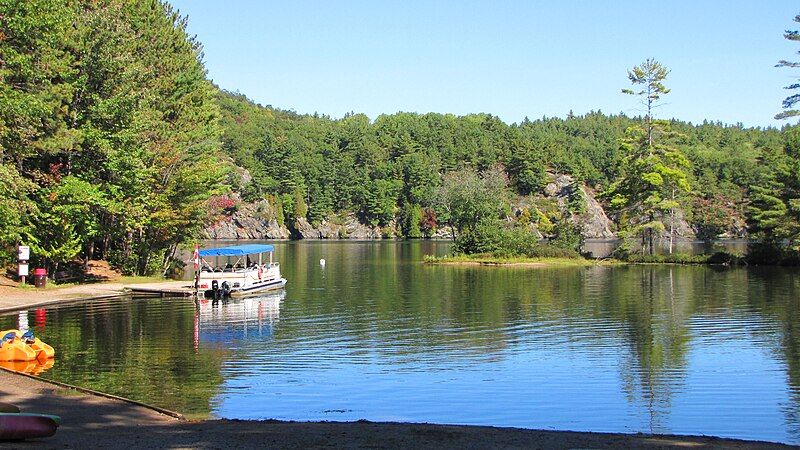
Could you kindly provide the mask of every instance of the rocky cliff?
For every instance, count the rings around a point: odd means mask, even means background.
[[[278,220],[279,215],[266,200],[254,203],[240,203],[236,209],[225,214],[212,226],[206,229],[207,238],[214,239],[338,239],[363,240],[395,238],[401,235],[396,221],[384,227],[372,226],[361,223],[353,212],[343,216],[332,216],[315,226],[302,217],[282,225]],[[580,226],[586,239],[616,239],[614,222],[608,217],[592,189],[576,182],[570,175],[550,174],[550,180],[541,195],[518,198],[512,211],[517,218],[527,209],[529,214],[534,211],[541,217],[568,217],[570,221]],[[676,237],[693,238],[695,233],[679,211],[676,217]],[[437,239],[451,239],[451,230],[447,226],[438,228],[431,237]],[[543,236],[547,234],[545,230],[540,230],[533,223],[531,229]]]
[[[336,217],[328,218],[331,220],[322,220],[319,226],[315,227],[304,218],[297,219],[294,223],[294,237],[302,239],[336,239],[367,240],[389,238],[393,238],[399,235],[396,225],[394,222],[383,228],[376,226],[370,226],[360,223],[355,214],[349,214],[342,218]]]
[[[613,222],[608,218],[600,203],[596,200],[594,191],[583,185],[576,184],[574,179],[567,175],[560,175],[550,174],[552,181],[545,186],[544,193],[546,198],[555,199],[562,214],[568,214],[570,221],[581,226],[586,239],[614,239],[615,235],[612,230],[614,226]],[[575,202],[579,205],[572,206]]]
[[[278,222],[275,212],[267,201],[263,200],[255,203],[241,203],[234,212],[222,215],[216,223],[205,230],[209,239],[231,240],[236,239],[289,239],[291,234],[288,228]]]

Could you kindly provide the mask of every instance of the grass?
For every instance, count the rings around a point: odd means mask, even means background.
[[[583,258],[539,257],[534,258],[526,257],[502,257],[491,254],[457,255],[451,255],[440,257],[426,255],[423,262],[431,264],[471,264],[494,265],[517,265],[532,264],[558,267],[603,265],[642,264],[671,264],[694,265],[743,265],[744,258],[740,255],[734,255],[723,251],[711,254],[697,255],[682,254],[662,255],[645,255],[635,254],[627,255],[625,259],[612,259],[595,260]]]
[[[489,254],[464,255],[462,254],[439,257],[429,255],[425,255],[424,262],[428,264],[470,264],[493,265],[540,265],[556,267],[578,267],[589,266],[599,264],[609,264],[609,261],[598,261],[581,258],[543,257],[529,258],[531,257],[500,257]]]
[[[165,282],[178,281],[176,280],[168,279],[161,276],[124,276],[112,281],[124,284],[152,283]]]

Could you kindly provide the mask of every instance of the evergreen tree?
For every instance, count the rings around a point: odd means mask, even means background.
[[[669,253],[673,251],[675,212],[690,189],[688,170],[690,166],[689,160],[677,149],[666,143],[672,132],[669,122],[653,120],[652,111],[661,96],[670,91],[662,83],[670,71],[653,59],[648,59],[640,66],[635,66],[627,75],[633,84],[643,84],[644,88],[636,93],[627,89],[622,92],[641,96],[647,108],[644,124],[630,127],[621,141],[621,148],[626,155],[622,163],[620,176],[611,186],[606,194],[610,199],[610,205],[617,211],[623,232],[641,236],[643,252],[647,248],[650,255],[654,254],[654,236],[666,230],[663,217],[669,214]]]
[[[800,115],[800,110],[794,109],[795,104],[800,100],[800,94],[792,94],[783,100],[783,109],[786,110],[775,115],[775,119],[784,119]],[[800,32],[796,30],[786,30],[784,36],[787,40],[794,41],[800,41]],[[783,67],[796,68],[800,67],[800,62],[793,61],[781,60],[775,67]],[[793,83],[790,85],[784,88],[790,90],[800,89],[800,83]],[[796,22],[800,23],[800,15],[796,15],[793,20]]]
[[[663,83],[669,73],[668,69],[652,58],[648,58],[641,65],[635,66],[628,72],[628,77],[631,83],[635,86],[641,86],[637,92],[631,89],[623,89],[622,92],[631,95],[640,96],[642,105],[646,107],[645,123],[646,127],[648,147],[653,145],[653,109],[660,106],[660,102],[661,96],[670,92],[670,89],[666,88]]]

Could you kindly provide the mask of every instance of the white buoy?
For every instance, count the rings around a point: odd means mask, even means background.
[[[319,263],[321,267],[325,267],[326,263],[326,261],[323,257],[323,259],[320,259]]]

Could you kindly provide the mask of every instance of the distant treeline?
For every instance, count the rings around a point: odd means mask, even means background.
[[[547,172],[566,173],[593,188],[603,198],[623,174],[631,151],[623,142],[631,130],[641,126],[642,118],[593,112],[583,115],[568,114],[567,118],[542,118],[509,125],[489,113],[468,115],[400,113],[380,116],[373,121],[362,114],[351,114],[339,120],[317,115],[304,115],[255,104],[242,95],[221,91],[217,97],[222,110],[223,148],[240,166],[248,169],[253,181],[237,187],[248,201],[277,194],[287,215],[304,215],[314,223],[333,213],[348,211],[358,212],[366,223],[382,225],[410,210],[436,208],[438,190],[446,173],[468,166],[483,171],[499,164],[508,176],[513,195],[539,194],[547,181]],[[798,141],[793,128],[755,128],[707,122],[698,125],[672,119],[662,125],[671,131],[660,136],[662,143],[688,159],[687,178],[692,189],[679,201],[683,216],[698,231],[701,238],[711,239],[748,223],[752,238],[788,238],[789,234],[778,222],[797,223],[797,215],[790,212],[796,173]],[[607,211],[616,212],[606,197]],[[417,231],[403,227],[406,234],[415,235]]]
[[[235,191],[246,201],[268,199],[283,222],[303,216],[313,223],[335,214],[355,212],[364,223],[382,226],[399,219],[404,235],[415,238],[437,224],[452,220],[442,208],[441,188],[449,173],[472,169],[476,174],[503,173],[509,195],[536,195],[545,187],[548,172],[568,174],[596,190],[623,229],[636,222],[637,208],[614,210],[613,199],[636,187],[620,184],[629,164],[631,129],[641,125],[641,118],[595,112],[561,118],[543,118],[510,125],[489,114],[466,115],[398,113],[371,119],[359,113],[336,119],[259,106],[240,95],[218,90],[206,77],[200,44],[186,34],[186,21],[161,0],[0,0],[0,261],[12,262],[17,243],[31,244],[36,263],[51,267],[77,259],[104,258],[128,273],[168,272],[177,246],[198,239],[201,229],[236,201]],[[703,236],[712,237],[747,222],[753,237],[794,245],[798,228],[798,155],[800,140],[794,128],[763,129],[713,123],[693,124],[672,120],[660,141],[688,160],[687,177],[691,190],[677,199],[684,216]]]

